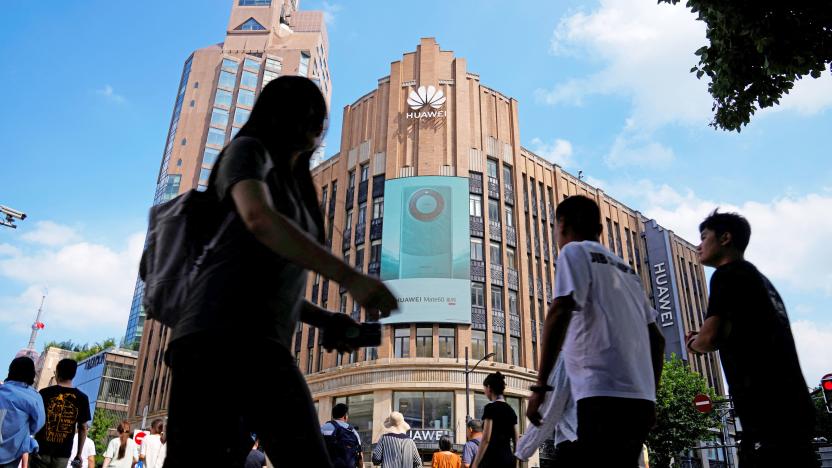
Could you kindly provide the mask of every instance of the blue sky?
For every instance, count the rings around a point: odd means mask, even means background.
[[[337,152],[343,107],[371,90],[402,53],[414,50],[420,37],[435,36],[441,47],[467,59],[469,70],[479,74],[483,83],[519,100],[521,144],[573,172],[580,170],[608,193],[695,242],[697,224],[715,205],[747,214],[754,230],[748,255],[776,284],[787,302],[806,378],[813,385],[832,365],[825,350],[832,337],[829,303],[832,298],[832,165],[828,161],[828,133],[832,125],[832,76],[801,82],[777,109],[758,112],[752,124],[737,135],[708,128],[711,104],[705,85],[687,72],[696,62],[693,51],[704,44],[704,26],[682,7],[635,0],[571,1],[515,1],[330,2],[303,0],[300,7],[328,12],[333,97],[328,153]],[[192,50],[222,41],[230,4],[229,0],[197,0],[126,2],[91,0],[80,2],[11,2],[0,19],[0,83],[5,91],[6,112],[0,113],[0,137],[5,145],[0,160],[0,202],[30,214],[17,230],[0,229],[0,363],[8,361],[26,342],[43,287],[50,288],[39,346],[51,339],[93,342],[124,333],[146,221],[182,64]]]

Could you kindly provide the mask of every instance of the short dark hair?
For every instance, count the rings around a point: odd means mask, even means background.
[[[448,435],[444,435],[440,438],[439,443],[439,449],[442,451],[449,451],[451,450],[452,444],[450,437]]]
[[[62,381],[71,380],[75,377],[77,370],[77,362],[72,359],[67,358],[59,361],[56,367],[56,375],[57,379]]]
[[[475,432],[483,432],[483,424],[482,420],[476,419],[472,419],[468,421],[467,426],[470,429]]]
[[[332,409],[331,414],[333,419],[339,419],[345,417],[348,413],[348,406],[343,403],[339,403],[334,405]]]
[[[717,237],[721,236],[725,233],[731,233],[731,245],[741,252],[744,252],[749,243],[751,232],[751,228],[749,223],[746,218],[737,213],[719,213],[717,207],[699,226],[700,233],[707,229],[714,231]]]
[[[505,390],[505,376],[498,371],[494,373],[488,375],[484,380],[483,385],[489,387],[493,393],[499,395],[503,395]]]
[[[580,236],[591,238],[599,236],[602,232],[601,217],[600,209],[595,201],[587,197],[578,195],[568,197],[559,203],[557,207],[555,216],[557,221],[572,229]]]
[[[163,426],[164,424],[162,419],[156,419],[152,421],[151,426],[154,430],[158,432],[162,432],[163,430]]]
[[[7,381],[15,381],[24,383],[28,385],[33,385],[36,374],[34,361],[30,358],[26,356],[21,356],[12,360],[9,366],[8,372]]]

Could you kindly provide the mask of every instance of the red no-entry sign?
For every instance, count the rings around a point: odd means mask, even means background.
[[[694,403],[696,410],[702,413],[708,413],[712,411],[712,403],[710,399],[707,395],[703,394],[698,394],[694,399]]]
[[[139,430],[135,432],[134,436],[134,440],[136,444],[140,446],[142,443],[143,439],[147,436],[147,432]]]

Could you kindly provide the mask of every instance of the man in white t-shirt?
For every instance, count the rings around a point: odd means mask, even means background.
[[[95,445],[93,441],[87,438],[82,447],[82,452],[80,457],[81,463],[81,468],[95,468],[95,457],[96,453],[95,449]],[[78,434],[76,433],[73,438],[72,450],[69,459],[69,463],[67,463],[67,468],[71,468],[71,462],[76,457],[78,449]]]
[[[594,200],[581,196],[573,196],[561,201],[556,210],[558,241],[561,252],[556,264],[555,299],[546,317],[538,382],[528,403],[527,416],[532,423],[539,425],[541,421],[539,409],[551,387],[545,381],[562,351],[573,398],[577,401],[578,433],[577,447],[581,460],[588,466],[636,467],[639,454],[649,431],[655,422],[655,397],[663,363],[664,340],[655,322],[657,314],[648,302],[639,276],[630,266],[599,243],[602,228],[600,210]]]
[[[166,454],[166,446],[161,439],[161,435],[164,429],[164,425],[162,419],[154,419],[151,424],[151,434],[144,438],[140,447],[140,452],[139,459],[144,462],[144,468],[162,468]]]

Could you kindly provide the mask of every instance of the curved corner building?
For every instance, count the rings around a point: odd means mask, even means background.
[[[466,416],[479,417],[486,401],[481,387],[485,375],[498,370],[507,376],[506,399],[522,416],[527,389],[536,379],[543,320],[552,296],[557,254],[554,213],[558,201],[576,193],[594,198],[601,207],[605,230],[602,242],[637,270],[660,312],[669,350],[685,357],[720,394],[724,392],[717,362],[712,356],[687,357],[680,339],[685,330],[701,326],[706,302],[705,279],[693,245],[519,145],[518,101],[482,84],[478,75],[469,71],[465,60],[440,49],[434,38],[423,38],[417,48],[391,64],[390,75],[379,79],[377,87],[344,109],[341,152],[312,170],[319,190],[331,249],[361,270],[384,279],[398,297],[402,313],[385,322],[381,346],[343,355],[324,352],[316,328],[298,327],[293,348],[299,366],[305,373],[322,422],[328,420],[334,403],[348,402],[351,422],[357,425],[365,444],[379,439],[384,418],[394,409],[403,413],[427,461],[442,435],[450,434],[458,445],[464,443]],[[363,320],[364,312],[338,285],[313,275],[307,290],[309,301]],[[466,392],[466,354],[469,366],[494,353],[470,374],[470,392]],[[521,415],[521,434],[528,424]]]

